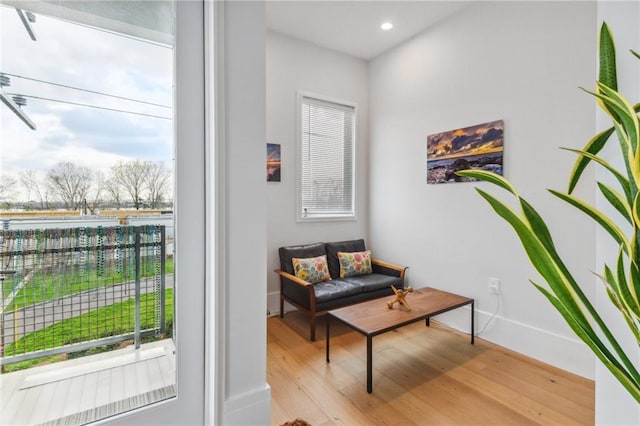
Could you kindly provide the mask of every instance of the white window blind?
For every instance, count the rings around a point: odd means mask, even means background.
[[[355,107],[309,97],[302,95],[301,102],[300,143],[299,206],[299,217],[303,219],[354,217],[354,148],[355,126]]]

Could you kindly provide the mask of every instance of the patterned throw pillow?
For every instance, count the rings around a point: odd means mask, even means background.
[[[322,255],[314,258],[292,258],[292,260],[295,276],[310,283],[315,283],[323,281],[327,281],[331,279],[328,268],[326,255]]]
[[[368,274],[372,274],[371,254],[371,250],[361,252],[338,252],[338,257],[340,265],[340,278]]]

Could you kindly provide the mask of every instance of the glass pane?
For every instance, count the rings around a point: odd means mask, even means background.
[[[0,279],[0,335],[1,387],[0,424],[83,424],[176,396],[174,328],[173,242],[174,238],[173,200],[174,106],[173,89],[174,1],[6,2],[0,5]]]
[[[302,105],[301,142],[301,205],[303,217],[336,217],[353,215],[353,160],[354,108],[320,100],[304,97]]]

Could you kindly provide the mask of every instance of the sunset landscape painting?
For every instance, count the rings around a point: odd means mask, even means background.
[[[274,182],[281,182],[281,145],[279,144],[267,143],[267,158],[266,162],[267,172],[267,181]]]
[[[468,169],[478,169],[490,171],[503,176],[504,120],[499,120],[455,130],[448,131],[427,136],[427,151],[426,174],[428,184],[475,181],[476,179],[458,176],[457,171]]]

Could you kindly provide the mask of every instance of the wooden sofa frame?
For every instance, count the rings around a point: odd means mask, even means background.
[[[316,334],[316,318],[324,315],[328,312],[327,310],[321,311],[316,311],[316,298],[313,284],[299,278],[281,269],[277,269],[273,271],[280,275],[280,317],[284,318],[284,301],[307,313],[309,317],[310,325],[310,340],[315,342]],[[285,296],[283,290],[283,279],[285,278],[307,289],[309,296],[309,304],[310,308],[308,309]],[[393,264],[376,259],[372,259],[372,265],[375,271],[376,267],[395,271],[399,273],[399,279],[404,283],[405,274],[407,267]],[[346,304],[341,306],[348,306],[355,303]]]

